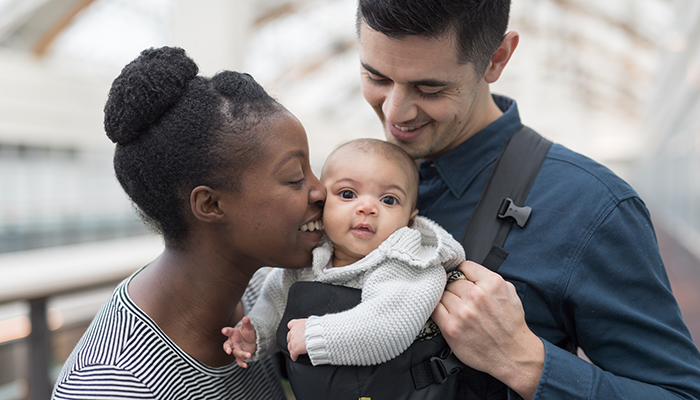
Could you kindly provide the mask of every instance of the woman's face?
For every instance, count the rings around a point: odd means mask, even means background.
[[[322,217],[322,203],[325,198],[325,189],[310,168],[307,136],[301,123],[290,113],[284,111],[274,114],[271,123],[258,126],[262,140],[262,151],[249,168],[241,174],[240,190],[228,193],[225,212],[231,216],[228,232],[231,236],[227,240],[238,262],[253,263],[257,266],[276,266],[288,268],[300,268],[310,265],[312,248],[320,241],[322,234],[320,229],[307,229]]]

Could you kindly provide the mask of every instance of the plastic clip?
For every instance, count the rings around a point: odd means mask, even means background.
[[[439,356],[433,357],[430,360],[430,366],[434,376],[436,383],[442,384],[447,380],[449,376],[456,374],[464,365],[448,347],[447,349],[443,350]]]
[[[526,206],[522,207],[516,206],[510,198],[503,199],[503,201],[499,210],[498,217],[501,218],[505,218],[510,217],[514,219],[518,226],[522,228],[526,223],[532,211],[531,207]]]

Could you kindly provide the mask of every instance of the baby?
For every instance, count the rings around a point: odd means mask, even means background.
[[[275,335],[286,307],[288,290],[296,281],[315,281],[361,289],[361,303],[349,310],[337,313],[291,320],[288,325],[287,344],[291,359],[295,362],[300,354],[307,354],[313,365],[329,364],[362,366],[383,363],[399,355],[409,347],[421,330],[441,298],[446,282],[446,271],[454,270],[466,258],[463,249],[449,234],[431,220],[418,216],[416,207],[419,179],[417,167],[409,155],[395,145],[377,139],[359,139],[341,145],[330,154],[323,167],[321,180],[328,192],[324,207],[323,228],[327,237],[314,249],[312,266],[301,270],[277,269],[270,273],[255,306],[236,328],[223,328],[222,332],[230,338],[223,344],[226,352],[235,356],[239,366],[246,367],[246,361],[258,359],[277,350]]]

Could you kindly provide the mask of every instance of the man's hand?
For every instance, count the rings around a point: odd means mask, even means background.
[[[532,398],[539,382],[544,362],[544,346],[540,339],[529,329],[525,321],[523,308],[514,286],[499,275],[474,262],[466,261],[461,264],[459,268],[468,279],[455,281],[449,284],[432,316],[453,351],[461,361],[473,368],[487,373],[501,381],[526,399]]]
[[[242,317],[242,324],[236,328],[228,327],[224,327],[221,333],[229,337],[223,345],[224,351],[229,355],[233,353],[239,366],[243,368],[247,368],[247,364],[245,360],[250,359],[255,352],[257,347],[256,342],[256,333],[248,317]]]
[[[307,320],[306,318],[302,319],[293,319],[288,324],[289,331],[287,336],[288,348],[291,360],[295,362],[300,354],[307,354],[307,351],[305,341],[305,324]]]

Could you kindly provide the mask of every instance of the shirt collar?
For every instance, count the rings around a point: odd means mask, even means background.
[[[495,160],[506,143],[515,132],[522,126],[516,102],[504,96],[493,95],[494,102],[504,112],[501,116],[486,127],[448,153],[430,160],[425,160],[423,164],[434,164],[437,171],[449,188],[453,195],[459,198],[479,173],[490,166]]]

